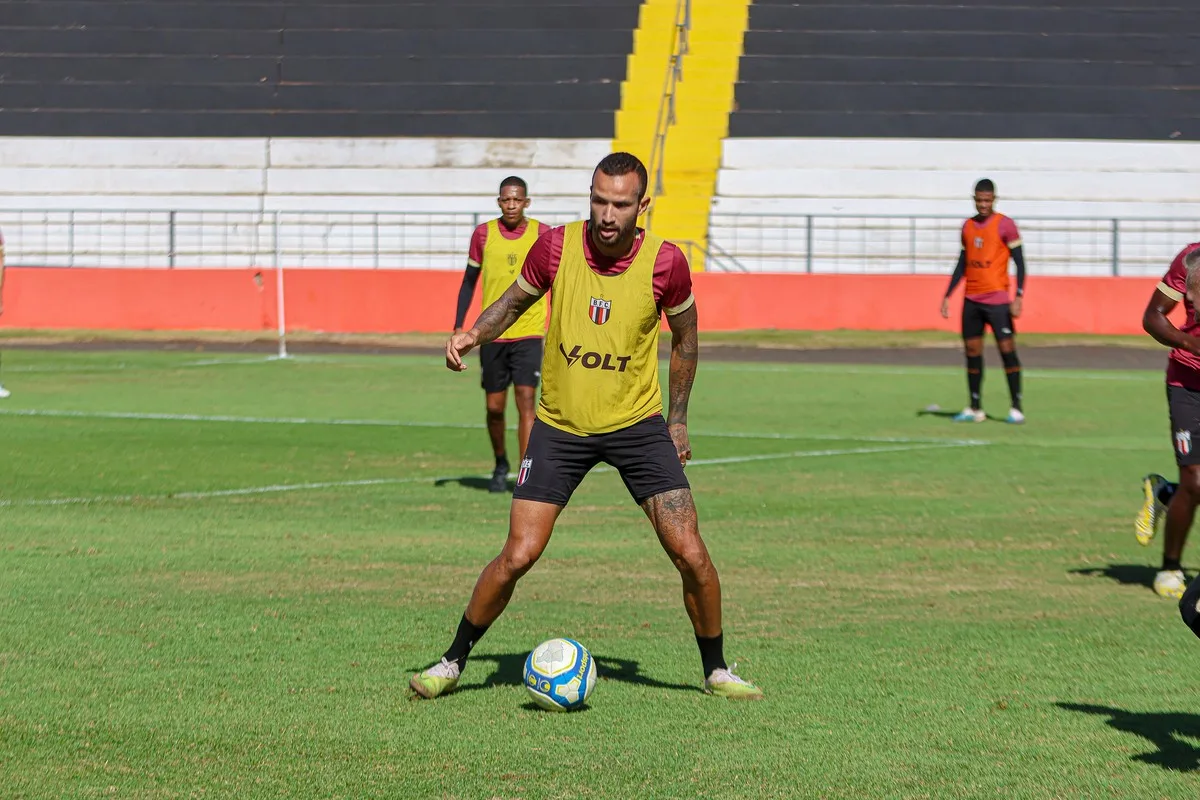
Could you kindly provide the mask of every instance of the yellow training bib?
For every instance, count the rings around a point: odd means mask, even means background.
[[[542,369],[542,392],[537,416],[545,423],[575,435],[594,435],[622,429],[663,411],[658,368],[658,337],[661,316],[653,292],[654,265],[664,241],[647,233],[630,267],[618,276],[598,276],[584,259],[583,238],[587,234],[585,221],[566,225],[562,256],[551,290],[553,296]]]
[[[527,254],[537,240],[540,225],[536,220],[528,219],[524,233],[517,239],[508,239],[502,236],[498,219],[487,222],[488,231],[480,264],[483,278],[482,299],[484,309],[500,298],[516,279],[520,272]],[[545,332],[547,308],[546,298],[542,297],[509,328],[498,337],[497,341],[543,336]]]

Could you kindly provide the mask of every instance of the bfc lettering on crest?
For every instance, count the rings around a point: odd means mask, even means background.
[[[599,353],[594,351],[584,352],[580,345],[574,345],[570,352],[566,351],[565,344],[559,343],[559,350],[566,360],[569,369],[578,362],[584,368],[590,370],[615,371],[621,373],[625,372],[633,356],[616,356],[610,353]]]
[[[589,317],[596,325],[603,325],[608,321],[611,313],[611,309],[612,301],[600,299],[593,297],[590,298]]]
[[[532,458],[522,458],[516,480],[516,486],[522,486],[526,481],[532,468]]]
[[[1180,430],[1175,432],[1175,443],[1178,453],[1185,456],[1190,454],[1191,446],[1191,433],[1187,430]]]

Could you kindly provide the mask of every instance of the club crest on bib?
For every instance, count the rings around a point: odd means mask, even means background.
[[[1185,456],[1190,454],[1191,446],[1191,433],[1187,430],[1180,430],[1175,432],[1175,443],[1178,453]]]
[[[510,266],[516,266],[518,261],[518,255],[515,253],[509,253],[507,257],[507,261]]]
[[[602,325],[606,323],[610,317],[612,301],[600,299],[593,297],[590,299],[589,316],[592,322],[598,325]]]
[[[984,246],[984,239],[981,237],[975,237],[973,242],[976,249],[982,249]]]

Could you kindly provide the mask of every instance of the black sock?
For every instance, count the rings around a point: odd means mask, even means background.
[[[1022,399],[1021,388],[1021,367],[1019,359],[1015,351],[1001,354],[1006,374],[1013,408],[1020,411]]]
[[[1160,503],[1165,506],[1169,505],[1178,487],[1177,483],[1166,482],[1161,486],[1157,494],[1157,498]]]
[[[476,626],[467,620],[464,614],[459,624],[453,643],[443,656],[448,661],[454,661],[458,663],[460,670],[464,667],[471,650],[488,630],[488,626]]]
[[[705,679],[709,677],[715,669],[727,669],[723,654],[723,633],[713,637],[702,637],[696,634],[696,640],[700,651]]]
[[[966,356],[969,391],[970,395],[970,407],[975,410],[981,409],[981,390],[983,378],[983,356]]]
[[[1163,571],[1182,571],[1181,561],[1178,559],[1171,559],[1164,556],[1161,569]]]
[[[501,469],[504,471],[509,471],[509,463],[505,453],[497,456],[496,455],[495,464],[496,469]]]

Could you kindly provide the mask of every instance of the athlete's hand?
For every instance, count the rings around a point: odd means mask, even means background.
[[[1013,319],[1019,318],[1021,316],[1023,308],[1023,298],[1020,296],[1016,296],[1012,301],[1010,307],[1010,312]]]
[[[943,299],[941,306],[940,312],[942,317],[948,319],[950,316],[950,302],[948,297]]]
[[[446,364],[448,369],[458,372],[465,371],[467,367],[462,358],[475,347],[477,340],[475,335],[472,331],[456,333],[449,338],[446,350]]]
[[[676,447],[681,465],[685,466],[692,456],[687,428],[686,424],[680,423],[673,423],[668,426],[670,435]]]

